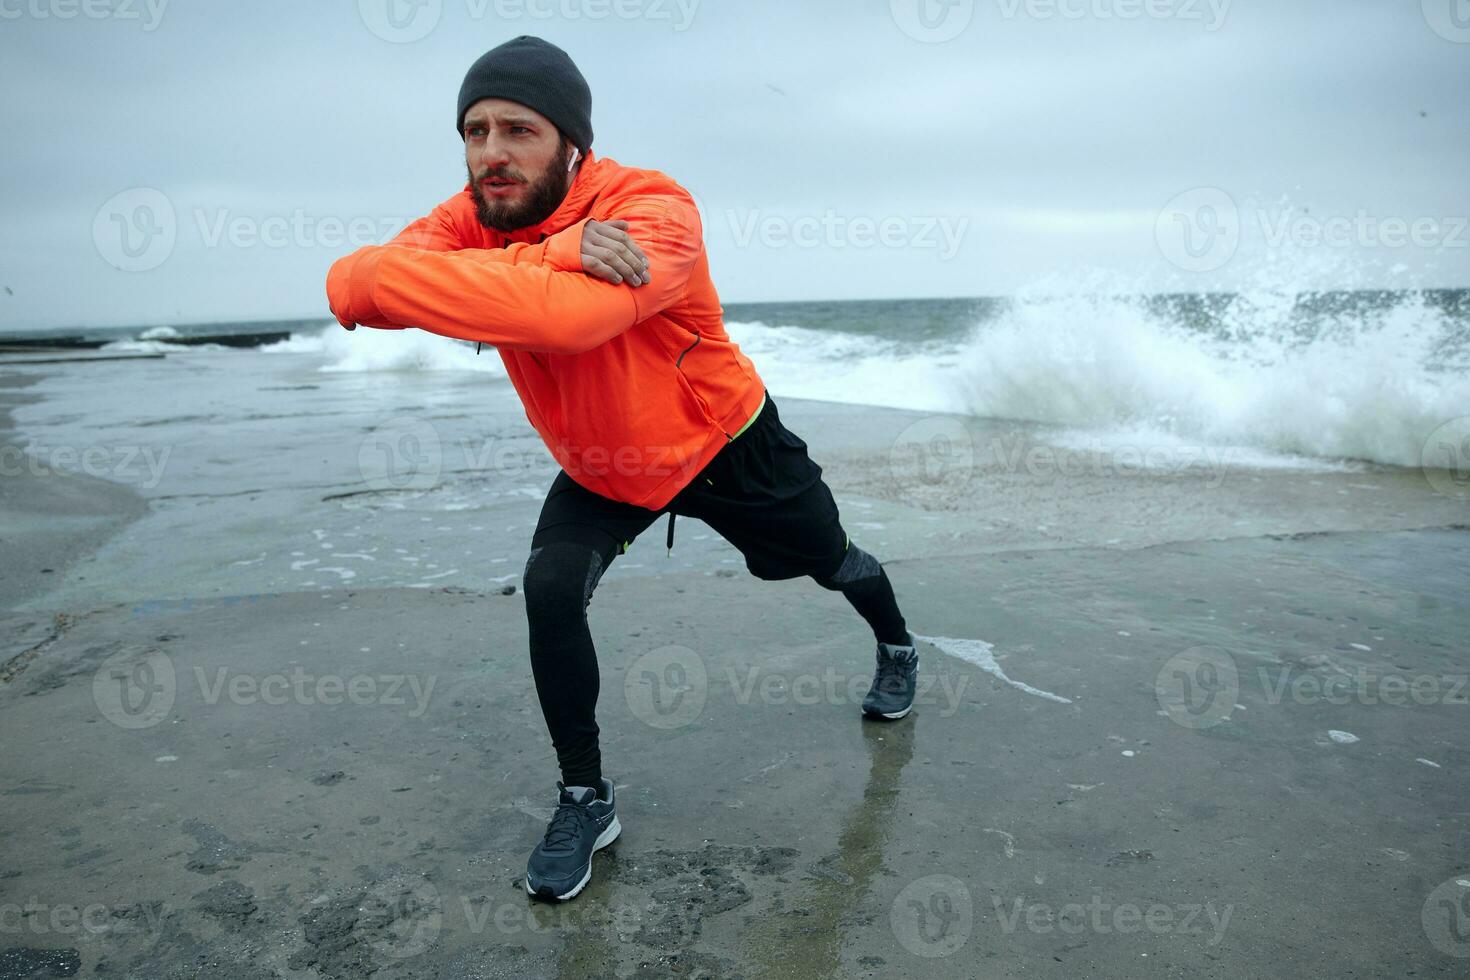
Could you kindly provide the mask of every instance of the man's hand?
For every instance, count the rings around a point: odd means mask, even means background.
[[[614,284],[627,281],[630,286],[636,287],[650,282],[647,257],[627,233],[629,222],[622,220],[603,222],[589,220],[584,227],[581,245],[581,260],[584,273]]]

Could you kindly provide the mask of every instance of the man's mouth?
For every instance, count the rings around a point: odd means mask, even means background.
[[[520,182],[500,177],[484,178],[480,183],[482,187],[487,191],[494,194],[501,195],[508,193],[513,189],[520,186]]]

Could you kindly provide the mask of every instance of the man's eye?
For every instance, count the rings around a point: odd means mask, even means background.
[[[520,126],[513,126],[510,130],[514,133],[519,132],[526,133],[530,132],[529,128]]]

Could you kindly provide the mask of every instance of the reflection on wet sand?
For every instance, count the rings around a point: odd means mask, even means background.
[[[850,915],[860,908],[883,861],[884,850],[894,830],[894,810],[900,794],[900,774],[913,755],[920,715],[914,714],[894,724],[863,719],[862,730],[870,765],[861,803],[851,808],[834,850],[804,868],[811,876],[804,890],[751,926],[744,936],[751,948],[757,978],[821,978],[842,975],[840,955]]]

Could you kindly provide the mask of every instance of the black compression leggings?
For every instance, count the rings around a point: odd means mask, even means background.
[[[622,546],[605,532],[585,525],[559,525],[539,535],[533,544],[523,576],[533,674],[540,703],[566,785],[597,786],[602,771],[595,710],[601,682],[586,610],[598,582]],[[877,560],[850,542],[840,569],[827,578],[812,577],[824,588],[841,592],[873,630],[878,642],[907,644],[907,630],[888,579]]]

